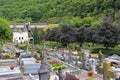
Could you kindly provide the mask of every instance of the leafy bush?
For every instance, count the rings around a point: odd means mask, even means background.
[[[37,52],[41,52],[42,51],[42,47],[40,45],[36,45],[35,48],[35,49]]]
[[[40,54],[36,54],[36,59],[40,60],[41,59],[41,55]]]
[[[25,50],[27,49],[27,44],[20,44],[19,47],[20,49]]]
[[[75,50],[80,50],[80,48],[79,43],[70,43],[69,45],[68,43],[68,48],[73,49],[73,45],[75,48]]]
[[[65,69],[67,68],[67,66],[60,64],[58,67],[57,65],[53,67],[53,69],[54,71],[60,69],[58,68]]]
[[[87,80],[96,80],[94,78],[90,78]]]
[[[9,54],[5,54],[3,57],[6,59],[10,58],[10,55]]]
[[[58,47],[59,48],[64,46],[62,44],[58,42],[47,41],[43,43],[45,44],[45,45],[49,47]]]

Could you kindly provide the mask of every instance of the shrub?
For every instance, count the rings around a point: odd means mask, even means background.
[[[96,80],[94,78],[90,78],[87,80]]]
[[[56,47],[60,48],[64,46],[62,44],[58,42],[46,41],[44,44],[49,47]]]
[[[20,49],[25,50],[27,49],[27,44],[20,44],[19,47]]]
[[[5,54],[4,57],[5,58],[7,59],[11,57],[10,56],[9,54]]]
[[[42,47],[40,45],[36,45],[35,48],[35,49],[37,52],[41,52],[42,51]]]
[[[41,59],[41,55],[40,54],[36,54],[36,59],[40,60]]]

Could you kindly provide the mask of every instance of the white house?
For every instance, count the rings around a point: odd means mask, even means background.
[[[13,29],[13,43],[25,43],[29,41],[29,38],[28,33],[30,29],[29,26],[30,28],[29,24],[25,24],[22,30],[21,29],[17,29],[16,26],[16,24],[14,22]]]

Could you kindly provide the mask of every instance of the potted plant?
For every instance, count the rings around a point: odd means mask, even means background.
[[[39,63],[39,60],[36,60],[35,63]]]
[[[89,71],[88,74],[88,76],[93,76],[93,71]]]
[[[13,70],[15,66],[14,65],[10,65],[10,69]]]

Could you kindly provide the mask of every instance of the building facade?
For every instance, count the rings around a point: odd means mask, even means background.
[[[16,24],[14,22],[13,29],[13,43],[27,43],[29,40],[29,35],[28,35],[30,28],[30,24],[28,23],[29,24],[24,24],[24,25],[23,29],[18,29],[16,28]]]

